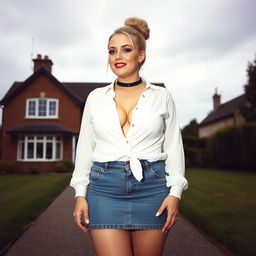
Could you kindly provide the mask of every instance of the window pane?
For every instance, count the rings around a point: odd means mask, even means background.
[[[61,143],[56,143],[56,159],[60,159],[61,155]]]
[[[56,101],[50,101],[49,104],[49,116],[55,116],[56,114]]]
[[[18,155],[19,153],[18,158],[20,159],[24,159],[24,142],[20,141],[18,145],[19,149],[18,147]]]
[[[53,159],[53,144],[51,142],[47,142],[46,145],[46,158],[49,159]]]
[[[37,136],[37,140],[43,140],[43,136]]]
[[[28,136],[28,140],[34,140],[34,136]]]
[[[23,141],[21,144],[20,142],[20,147],[21,145],[20,150],[20,158],[23,159],[24,159],[25,152],[24,148],[25,144]]]
[[[47,136],[47,140],[53,140],[53,136]]]
[[[43,143],[39,142],[41,143],[37,142],[39,143],[36,143],[36,158],[38,159],[39,157],[39,159],[43,158]]]
[[[27,151],[27,158],[29,159],[33,159],[34,157],[34,143],[27,143],[28,146]]]
[[[31,116],[35,116],[36,114],[36,101],[34,101],[30,100],[28,104],[28,115]]]
[[[39,99],[39,108],[38,115],[41,116],[46,116],[46,112],[47,100],[45,99]]]

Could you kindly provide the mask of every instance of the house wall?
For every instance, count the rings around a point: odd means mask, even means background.
[[[17,162],[17,138],[8,134],[7,131],[21,125],[46,123],[59,124],[74,132],[79,132],[81,117],[81,108],[75,105],[73,101],[45,75],[41,75],[33,81],[3,108],[4,119],[2,129],[3,129],[2,146],[2,159],[15,161],[21,169],[21,171],[26,171],[28,166],[35,163],[23,162]],[[45,97],[55,98],[59,99],[59,117],[56,119],[29,119],[25,117],[26,109],[26,98],[39,98],[41,94]],[[63,159],[72,159],[72,136],[65,136],[63,140]],[[44,162],[40,164],[43,172],[49,170],[53,163],[51,162],[48,163]]]
[[[246,122],[244,118],[240,112],[239,110],[236,110],[234,114],[235,116],[235,124],[238,125],[242,124]]]
[[[223,119],[219,121],[202,126],[199,127],[199,137],[208,137],[210,136],[214,133],[219,129],[223,128],[229,125],[233,125],[234,123],[234,119],[233,117],[230,117]]]
[[[199,137],[209,137],[219,129],[223,128],[229,125],[239,125],[245,123],[245,120],[241,114],[239,110],[235,110],[234,114],[235,115],[224,119],[222,119],[213,123],[207,124],[209,125],[200,126],[199,129]]]

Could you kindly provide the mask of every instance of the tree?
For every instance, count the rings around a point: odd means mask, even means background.
[[[243,104],[240,108],[241,113],[247,122],[251,122],[256,121],[256,54],[253,62],[249,62],[248,64],[247,71],[248,80],[246,85],[244,85],[245,95],[246,99],[248,102],[248,104],[244,105]]]
[[[198,124],[196,120],[197,119],[192,119],[194,120],[191,120],[189,124],[185,126],[182,130],[182,135],[185,136],[191,136],[198,137]]]

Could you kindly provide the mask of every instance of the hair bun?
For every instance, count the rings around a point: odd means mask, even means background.
[[[141,33],[145,39],[146,41],[149,38],[150,30],[147,23],[144,19],[139,19],[141,18],[132,17],[134,18],[128,18],[126,19],[124,24],[127,26],[131,26],[132,27]]]

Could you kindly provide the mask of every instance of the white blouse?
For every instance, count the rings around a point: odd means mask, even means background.
[[[165,160],[166,166],[166,171],[169,175],[166,176],[167,183],[166,184],[170,189],[169,195],[173,195],[181,199],[182,192],[188,188],[188,183],[185,177],[185,169],[183,143],[179,126],[176,116],[176,108],[171,94],[166,88],[154,85],[142,79],[147,84],[139,99],[137,105],[133,110],[132,115],[132,121],[126,136],[123,134],[115,101],[114,82],[107,86],[95,89],[89,93],[85,104],[76,151],[75,168],[69,185],[74,188],[76,193],[74,197],[81,196],[86,196],[86,189],[89,182],[90,169],[93,161],[103,162],[112,161],[130,161],[130,168],[135,178],[139,181],[142,179],[142,168],[139,159],[145,159],[150,162],[160,160]]]

